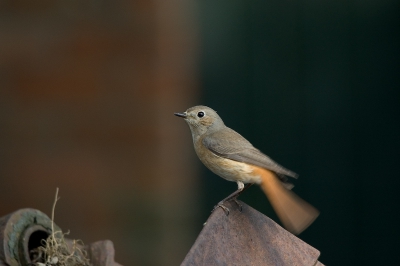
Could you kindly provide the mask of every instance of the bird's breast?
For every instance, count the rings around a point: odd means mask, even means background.
[[[240,181],[244,183],[260,183],[261,179],[259,175],[255,172],[253,166],[249,164],[228,159],[219,156],[215,154],[203,145],[200,140],[195,143],[195,150],[199,158],[203,164],[213,172],[219,176],[229,181]]]

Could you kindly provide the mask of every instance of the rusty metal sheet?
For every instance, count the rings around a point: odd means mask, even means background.
[[[292,234],[284,229],[272,220],[256,210],[244,203],[239,201],[242,206],[242,213],[235,202],[231,201],[224,204],[230,209],[230,214],[227,216],[222,208],[218,208],[212,213],[194,244],[185,258],[181,265],[263,265],[267,266],[292,265],[322,265],[318,260],[320,252]]]

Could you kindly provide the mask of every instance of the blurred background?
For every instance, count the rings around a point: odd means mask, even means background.
[[[236,188],[236,184],[225,181],[209,172],[196,158],[187,124],[172,115],[196,104],[208,105],[217,111],[228,126],[239,132],[276,161],[299,174],[294,191],[321,211],[320,218],[299,237],[322,252],[320,262],[329,265],[399,265],[398,247],[399,229],[400,87],[400,2],[392,0],[350,1],[182,0],[54,1],[2,0],[0,4],[0,217],[23,207],[36,208],[50,215],[56,187],[60,188],[60,200],[56,208],[55,222],[73,238],[80,238],[86,243],[107,239],[114,241],[117,262],[126,265],[178,265],[191,247],[214,205]],[[254,185],[240,199],[272,218],[276,217],[261,190]]]

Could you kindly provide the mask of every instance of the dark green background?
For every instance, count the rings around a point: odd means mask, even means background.
[[[207,0],[200,3],[200,10],[202,41],[202,70],[203,103],[215,109],[229,126],[247,138],[258,148],[286,167],[300,174],[300,179],[295,181],[294,191],[321,211],[321,215],[312,226],[299,236],[304,240],[321,251],[320,261],[327,265],[400,265],[398,253],[399,243],[399,173],[400,129],[398,116],[400,111],[399,32],[399,1],[315,1]],[[204,168],[205,211],[204,217],[208,216],[210,207],[237,188],[235,184],[222,180]],[[252,187],[241,199],[267,215],[276,218],[267,200],[258,187]]]

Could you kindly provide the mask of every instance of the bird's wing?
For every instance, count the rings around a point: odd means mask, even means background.
[[[204,137],[202,141],[203,145],[215,154],[221,157],[258,166],[275,172],[284,183],[288,180],[283,176],[288,176],[297,178],[297,174],[281,166],[275,162],[269,157],[257,149],[248,141],[238,133],[231,129],[226,127],[225,129],[219,130]]]

